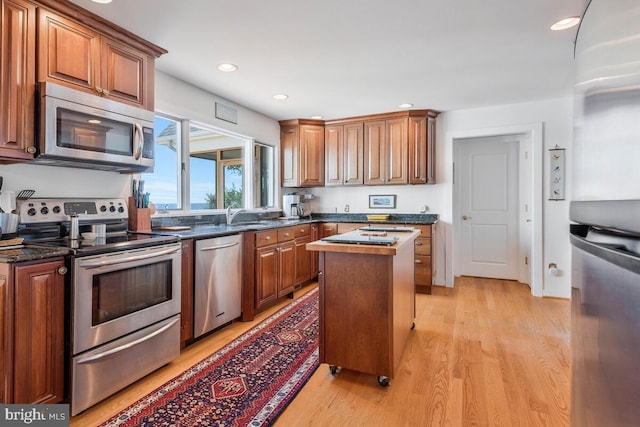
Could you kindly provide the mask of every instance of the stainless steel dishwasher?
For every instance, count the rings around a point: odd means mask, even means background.
[[[196,242],[195,271],[194,315],[194,337],[200,336],[234,319],[238,318],[241,314],[241,261],[242,245],[241,234],[195,241]]]

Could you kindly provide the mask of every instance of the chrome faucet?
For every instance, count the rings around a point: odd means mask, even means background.
[[[226,219],[227,225],[230,225],[235,217],[240,213],[247,211],[244,209],[238,209],[236,212],[232,213],[231,212],[231,206],[229,206],[226,210]]]

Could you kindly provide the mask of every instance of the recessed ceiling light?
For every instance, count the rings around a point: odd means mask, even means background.
[[[409,103],[405,103],[398,105],[398,108],[402,108],[404,109],[413,107],[413,104]]]
[[[226,72],[232,72],[237,70],[238,68],[235,64],[227,63],[223,63],[217,66],[217,68],[221,71]]]
[[[288,95],[284,94],[274,94],[273,97],[274,99],[279,100],[284,100],[288,98]]]
[[[104,4],[111,3],[112,0],[92,0],[93,2],[98,3]]]
[[[319,115],[315,115],[310,118],[318,120],[323,119],[323,116]]]
[[[561,20],[557,22],[550,27],[550,29],[556,31],[563,30],[576,26],[580,21],[580,17],[576,16],[572,16]]]

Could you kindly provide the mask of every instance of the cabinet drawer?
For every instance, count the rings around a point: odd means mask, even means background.
[[[256,232],[255,236],[256,242],[256,247],[262,247],[267,245],[276,244],[278,235],[276,230],[268,230],[266,231]]]
[[[292,240],[296,237],[295,234],[295,227],[285,227],[287,228],[282,228],[277,230],[277,234],[278,242],[282,242]]]
[[[421,231],[421,233],[420,237],[423,238],[430,238],[431,236],[431,230],[432,226],[430,225],[425,225],[409,224],[409,226],[411,226]]]
[[[321,233],[321,238],[337,234],[337,223],[324,223],[322,224]]]
[[[415,285],[431,285],[432,281],[431,266],[431,256],[415,256]]]
[[[431,255],[431,239],[427,238],[420,238],[422,237],[415,239],[415,254],[418,255],[427,255],[427,256]]]
[[[362,227],[368,225],[365,223],[338,223],[337,228],[337,230],[338,234],[342,234],[351,231],[357,230]]]
[[[294,232],[295,238],[304,237],[310,236],[312,224],[305,224],[303,225],[299,225],[294,227]]]

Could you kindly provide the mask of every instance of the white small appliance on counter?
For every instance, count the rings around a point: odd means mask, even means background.
[[[283,216],[289,218],[299,218],[301,214],[301,199],[300,195],[294,194],[283,195]]]

